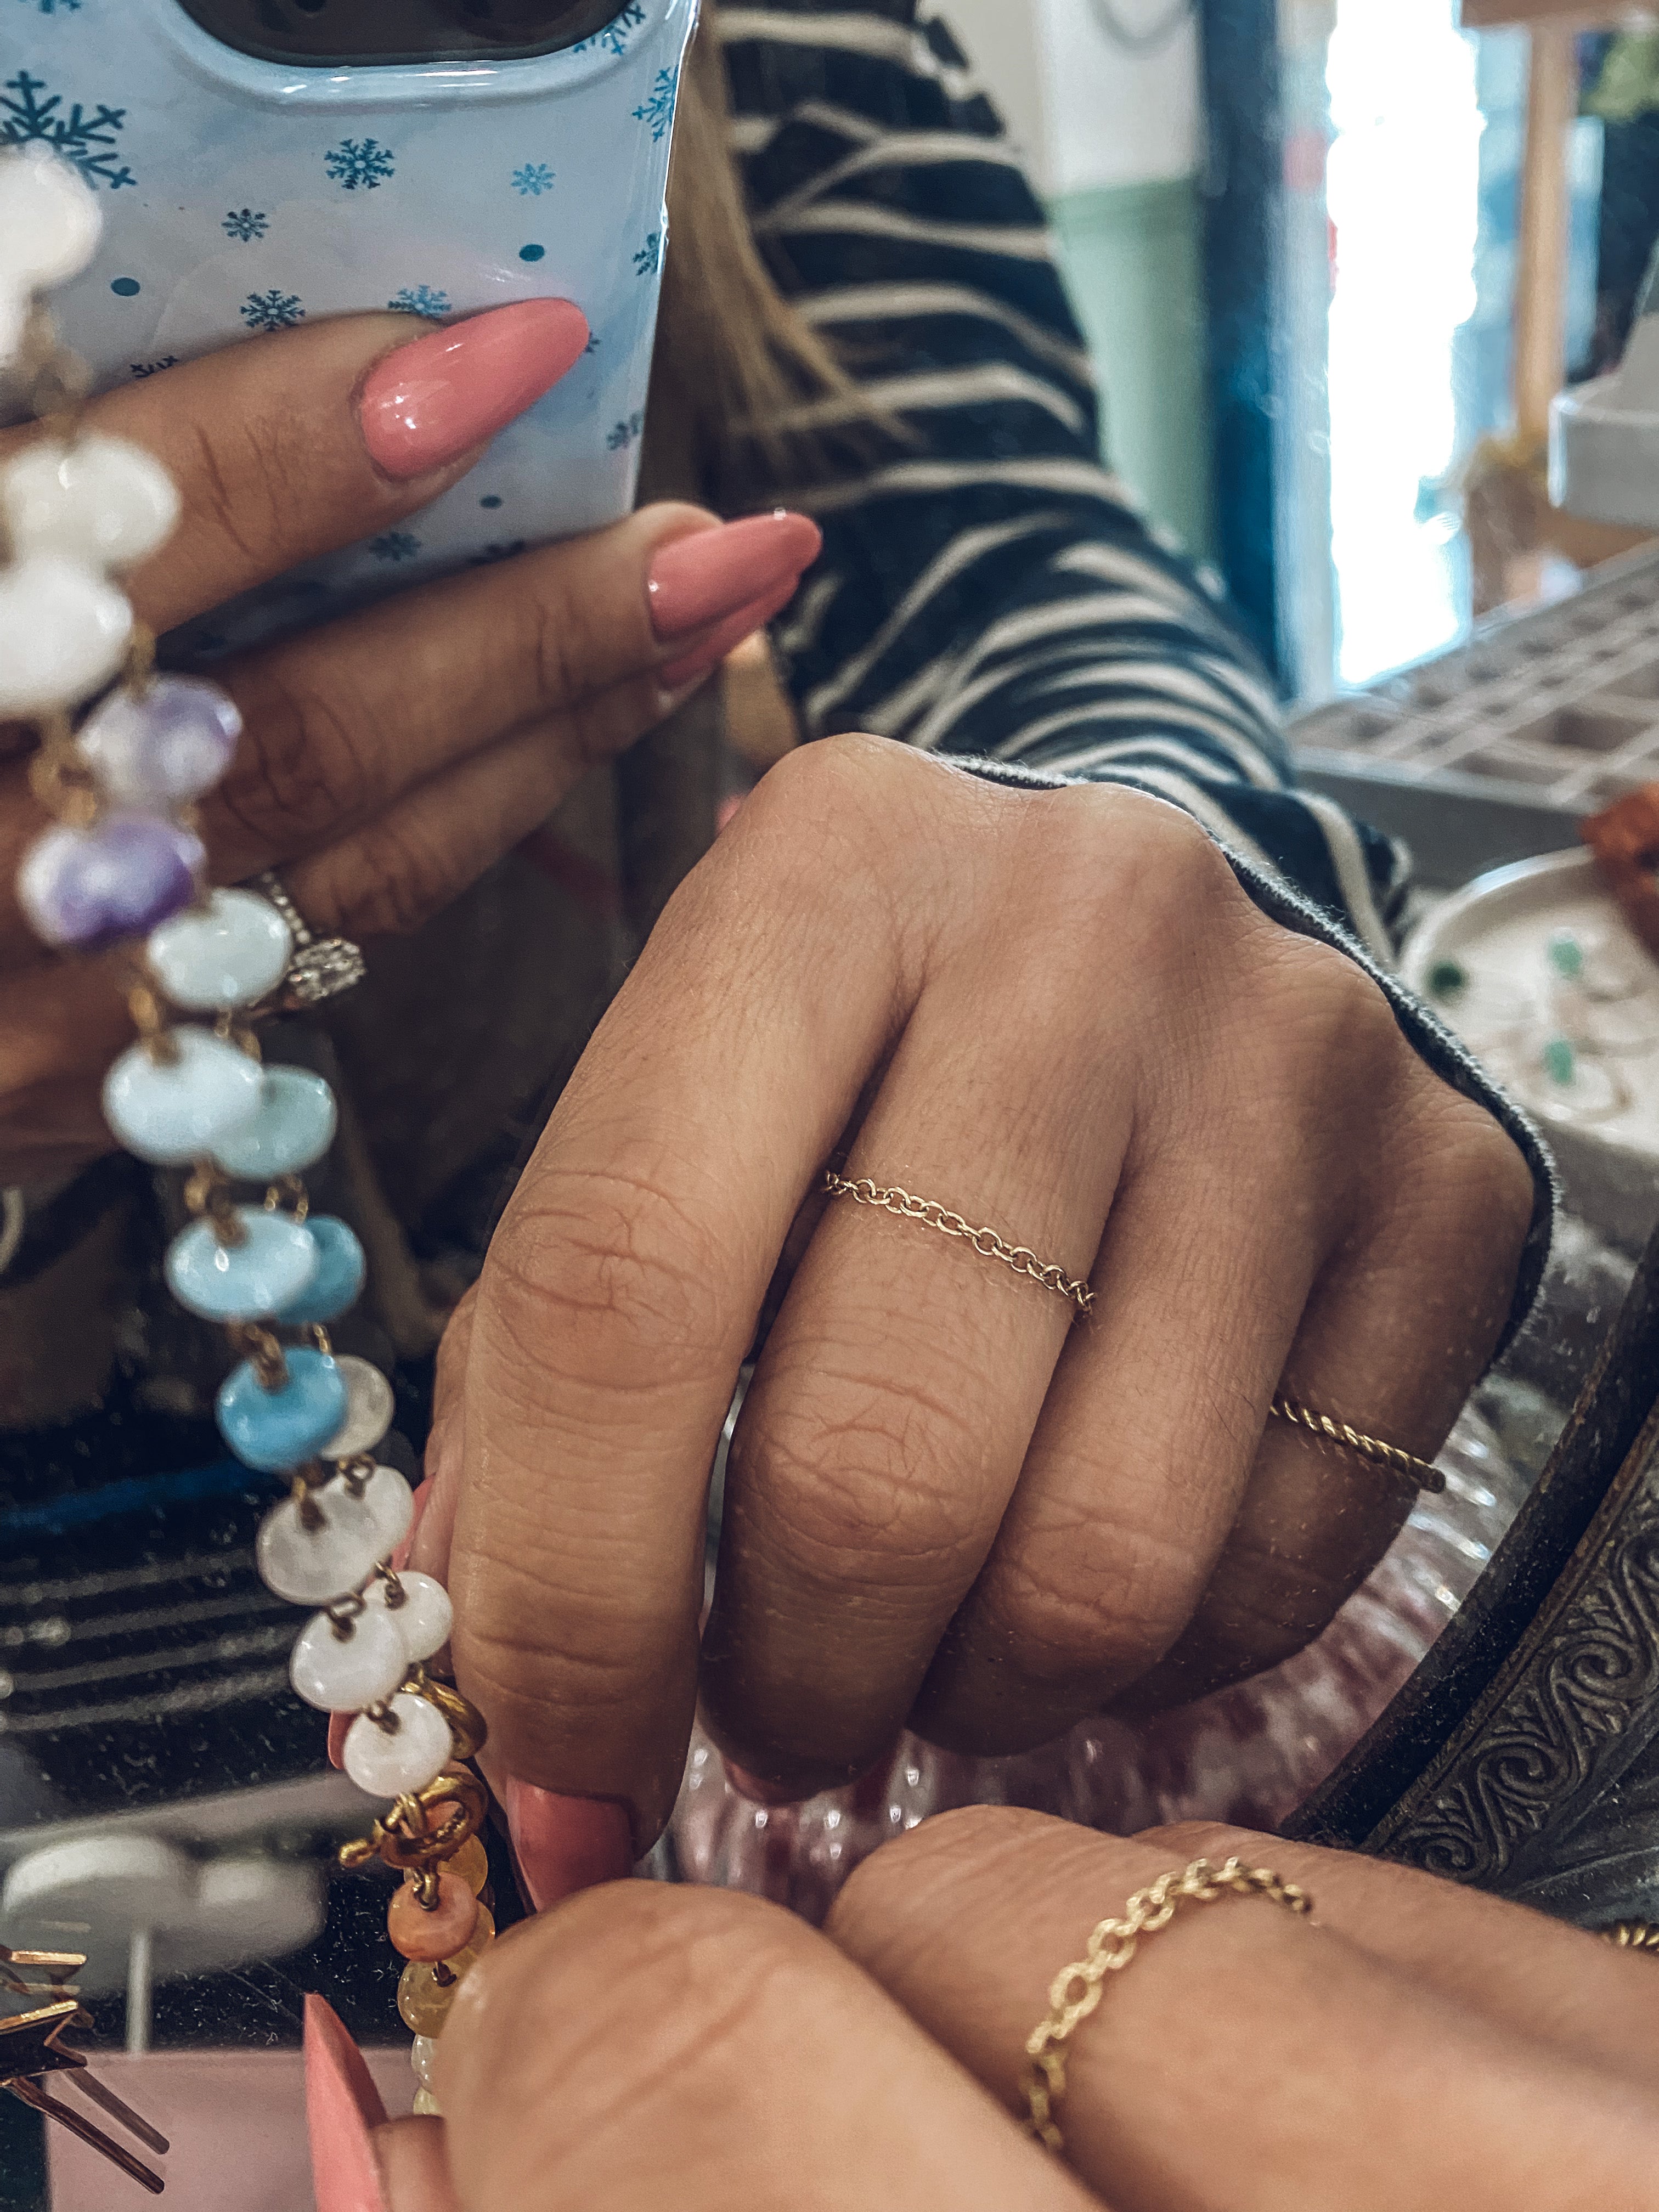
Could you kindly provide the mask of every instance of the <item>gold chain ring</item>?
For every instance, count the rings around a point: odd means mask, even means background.
[[[1091,1313],[1095,1295],[1086,1283],[1071,1279],[1059,1265],[1044,1262],[1029,1248],[1012,1246],[993,1229],[972,1226],[964,1218],[934,1202],[896,1188],[884,1188],[868,1179],[850,1181],[831,1170],[825,1172],[823,1188],[828,1195],[884,1211],[900,1218],[916,1222],[956,1241],[966,1241],[981,1257],[995,1261],[1071,1302],[1082,1315]]]
[[[1027,2130],[1053,2152],[1062,2153],[1065,2143],[1054,2116],[1067,2088],[1066,2046],[1078,2029],[1099,2008],[1107,1976],[1125,1970],[1134,1960],[1140,1940],[1168,1927],[1182,1901],[1212,1904],[1229,1894],[1261,1896],[1301,1917],[1312,1913],[1312,1900],[1304,1891],[1266,1869],[1249,1869],[1235,1856],[1218,1867],[1201,1858],[1182,1870],[1169,1872],[1128,1899],[1123,1917],[1101,1921],[1089,1937],[1084,1958],[1064,1969],[1049,1987],[1049,2011],[1025,2042],[1027,2063],[1020,2083],[1028,2104]]]

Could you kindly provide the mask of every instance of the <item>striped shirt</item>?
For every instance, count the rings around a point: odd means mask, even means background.
[[[1322,799],[1295,791],[1269,682],[1228,618],[1218,578],[1189,562],[1101,458],[1099,407],[1092,368],[1059,270],[1044,216],[994,108],[947,27],[912,0],[779,0],[720,8],[739,157],[757,238],[786,295],[845,358],[866,398],[914,434],[845,457],[832,483],[777,488],[824,524],[826,553],[777,639],[806,734],[866,730],[945,753],[1135,785],[1183,806],[1245,860],[1281,873],[1386,961],[1407,878],[1401,850]],[[806,416],[830,431],[852,408],[830,401]]]

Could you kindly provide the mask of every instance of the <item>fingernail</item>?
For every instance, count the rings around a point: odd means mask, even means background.
[[[307,2112],[317,2212],[388,2212],[370,2130],[385,2124],[387,2113],[360,2051],[334,2010],[319,1996],[307,1995],[304,2002],[304,2069]]]
[[[749,603],[715,631],[696,652],[659,670],[657,680],[670,690],[676,690],[708,673],[748,638],[783,610],[795,595],[799,580],[793,576],[769,595]]]
[[[633,1863],[629,1822],[624,1808],[611,1801],[562,1796],[509,1777],[504,1796],[509,1832],[523,1885],[534,1908],[538,1913],[579,1891],[628,1877]]]
[[[412,1515],[409,1530],[404,1539],[393,1551],[389,1563],[393,1572],[400,1572],[407,1568],[421,1522],[433,1496],[434,1486],[433,1479],[428,1478],[421,1482],[413,1492]]]
[[[359,406],[363,435],[373,459],[386,474],[400,481],[414,478],[454,460],[500,430],[562,379],[585,351],[591,335],[585,316],[568,301],[538,300],[503,307],[429,334],[385,356],[368,374]]]
[[[700,532],[661,548],[648,577],[653,622],[659,640],[667,642],[735,614],[751,603],[795,580],[817,559],[823,543],[821,532],[808,518],[783,510]]]

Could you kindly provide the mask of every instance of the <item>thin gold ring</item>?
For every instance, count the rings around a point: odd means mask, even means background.
[[[833,1170],[826,1170],[823,1187],[829,1197],[847,1199],[920,1224],[952,1239],[968,1242],[981,1257],[998,1262],[1072,1303],[1080,1314],[1091,1314],[1095,1295],[1086,1282],[1073,1279],[1059,1265],[1043,1262],[1030,1248],[1012,1246],[993,1229],[972,1226],[964,1218],[933,1200],[925,1200],[898,1188],[882,1188],[868,1178],[851,1182]]]
[[[1439,1468],[1398,1447],[1358,1431],[1352,1427],[1281,1395],[1274,1399],[1270,1411],[1273,1419],[1320,1437],[1390,1474],[1418,1491],[1438,1496],[1446,1489],[1446,1477]]]

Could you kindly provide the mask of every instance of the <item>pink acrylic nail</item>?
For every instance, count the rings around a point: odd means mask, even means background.
[[[504,307],[434,331],[385,356],[369,374],[359,400],[362,433],[372,458],[386,474],[400,481],[415,478],[459,459],[505,427],[562,379],[586,349],[591,331],[580,310],[567,301],[537,300]]]
[[[670,690],[676,690],[708,674],[747,639],[784,610],[796,594],[797,581],[792,578],[769,594],[748,604],[716,629],[695,653],[659,670],[659,681]]]
[[[633,1863],[629,1822],[624,1808],[611,1801],[562,1796],[509,1777],[504,1793],[510,1835],[522,1884],[536,1911],[543,1911],[578,1891],[628,1877]]]
[[[754,601],[793,584],[817,557],[823,542],[818,526],[805,516],[781,510],[683,537],[659,550],[648,578],[653,623],[659,640],[667,642],[733,616]]]
[[[307,2109],[317,2212],[389,2212],[370,2130],[386,2124],[386,2108],[360,2051],[336,2013],[321,1997],[307,1995],[304,2002],[304,2052]]]

